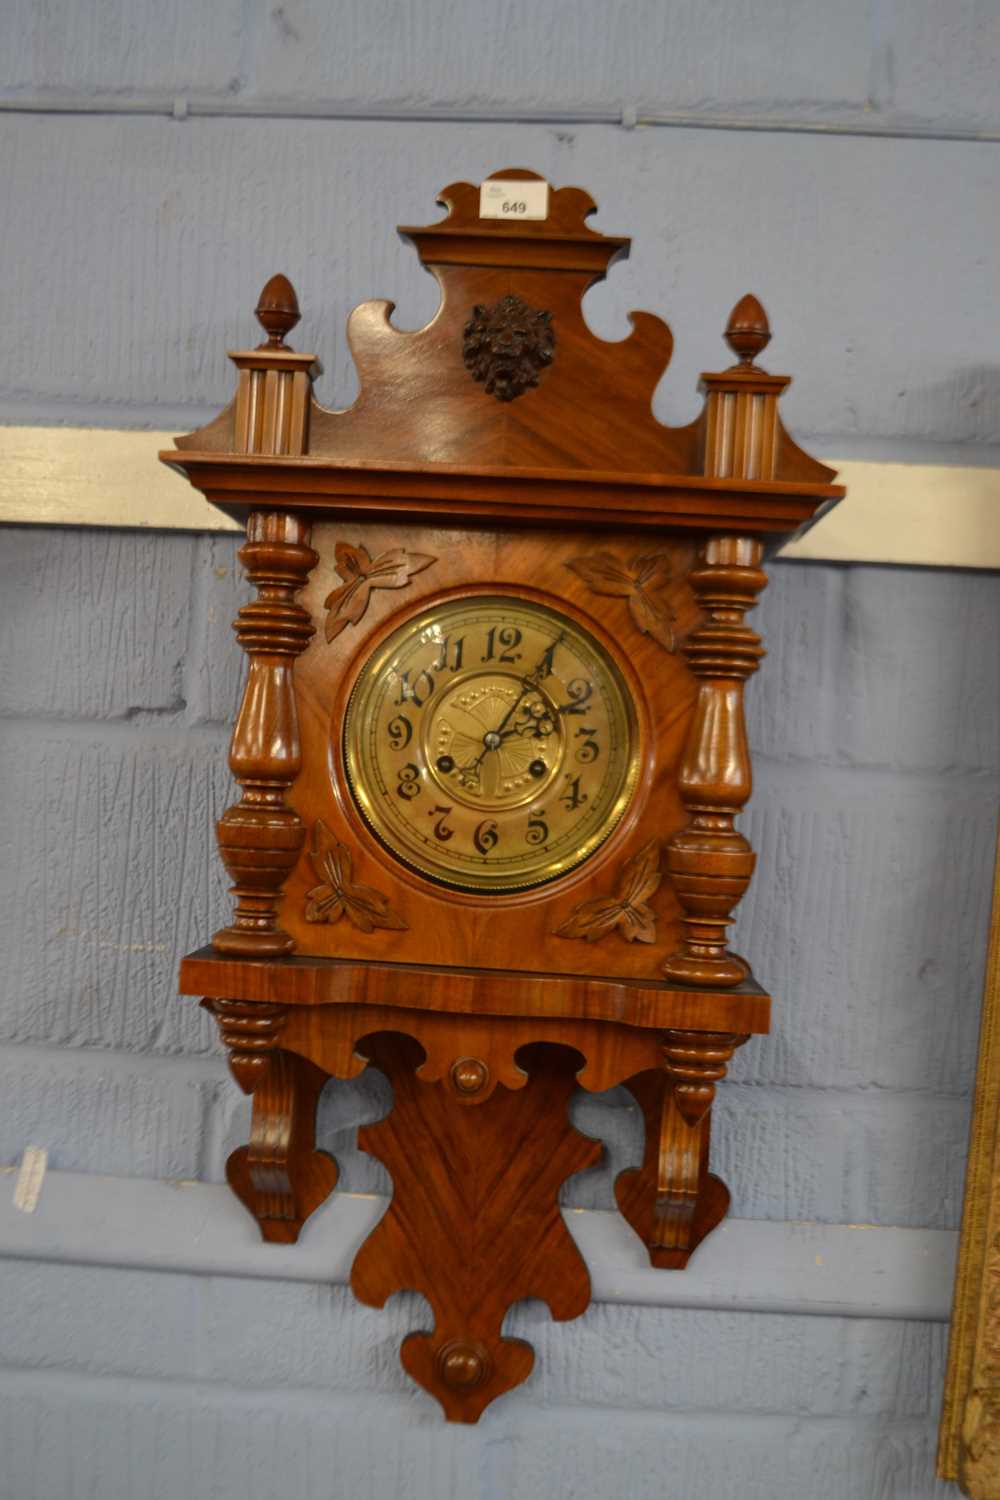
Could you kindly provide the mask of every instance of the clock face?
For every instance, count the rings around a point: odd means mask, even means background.
[[[559,611],[522,599],[490,595],[449,601],[426,610],[394,631],[362,668],[349,701],[344,728],[344,755],[350,787],[365,819],[386,846],[409,865],[438,882],[460,889],[498,892],[535,886],[560,876],[592,854],[619,822],[635,788],[639,762],[636,712],[628,687],[610,655],[587,631]]]

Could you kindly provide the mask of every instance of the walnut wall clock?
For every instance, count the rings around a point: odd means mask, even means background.
[[[587,228],[595,204],[580,188],[549,189],[534,173],[509,169],[478,185],[449,186],[440,223],[402,230],[441,286],[441,307],[424,330],[397,331],[387,302],[362,303],[348,323],[361,392],[349,411],[326,411],[311,395],[316,359],[285,342],[299,318],[294,290],[283,276],[269,280],[256,307],[265,342],[232,356],[239,374],[233,405],[162,457],[247,530],[241,557],[257,593],[234,624],[250,663],[229,760],[243,793],[217,825],[235,903],[231,923],[181,965],[181,987],[216,1015],[237,1082],[254,1097],[251,1140],[229,1158],[228,1179],[269,1240],[291,1241],[336,1183],[337,1165],[314,1145],[315,1103],[324,1084],[375,1066],[393,1081],[393,1112],[360,1136],[393,1177],[393,1201],[353,1263],[354,1294],[377,1307],[403,1287],[425,1294],[434,1326],[403,1341],[402,1363],[453,1420],[468,1421],[531,1372],[533,1350],[499,1331],[513,1301],[540,1296],[557,1319],[578,1316],[589,1302],[589,1276],[557,1208],[560,1185],[601,1153],[566,1117],[572,1090],[628,1086],[646,1118],[645,1161],[616,1182],[618,1205],[660,1268],[679,1268],[728,1210],[729,1191],[708,1169],[711,1101],[736,1047],[769,1027],[769,998],[727,943],[727,926],[753,872],[754,852],[733,823],[752,790],[741,695],[764,650],[745,617],[765,583],[764,557],[844,492],[782,429],[777,401],[789,382],[755,363],[771,335],[756,298],[739,300],[725,332],[737,363],[704,378],[705,406],[692,425],[669,429],[652,417],[651,396],[671,356],[671,332],[657,316],[633,312],[629,338],[606,344],[587,329],[580,299],[630,244]]]

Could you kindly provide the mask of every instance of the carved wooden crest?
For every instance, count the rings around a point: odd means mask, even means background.
[[[463,333],[463,359],[475,380],[484,383],[486,391],[502,402],[509,402],[538,384],[541,371],[551,364],[554,356],[555,338],[550,312],[532,309],[520,296],[507,294],[491,307],[476,305]]]

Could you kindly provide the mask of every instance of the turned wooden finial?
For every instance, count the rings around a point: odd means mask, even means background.
[[[724,335],[727,343],[743,365],[750,366],[770,341],[771,333],[766,313],[758,299],[749,293],[744,295],[732,310]]]
[[[259,347],[271,347],[284,348],[284,338],[300,320],[300,312],[295,290],[288,278],[280,273],[271,277],[262,290],[255,311],[255,315],[268,336],[267,343]]]

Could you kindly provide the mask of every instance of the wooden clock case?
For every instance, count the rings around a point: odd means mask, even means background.
[[[704,378],[705,406],[695,423],[671,430],[653,418],[650,399],[671,355],[672,335],[660,318],[638,311],[625,341],[604,343],[584,323],[580,299],[630,244],[587,228],[594,201],[578,188],[551,190],[545,220],[480,219],[478,187],[460,182],[440,194],[447,217],[427,227],[402,229],[442,288],[437,316],[416,333],[396,330],[387,301],[362,303],[348,322],[361,393],[348,411],[324,410],[311,395],[316,359],[286,345],[299,310],[287,279],[272,277],[256,309],[267,341],[232,357],[240,375],[234,403],[162,457],[223,510],[247,524],[241,558],[257,593],[234,624],[250,665],[229,759],[243,796],[218,822],[219,848],[233,882],[233,922],[181,965],[181,993],[200,996],[217,1019],[237,1083],[254,1097],[251,1140],[229,1158],[228,1180],[270,1240],[291,1241],[337,1182],[337,1165],[314,1145],[314,1111],[323,1084],[377,1066],[394,1086],[392,1113],[361,1132],[361,1144],[389,1168],[394,1198],[353,1263],[353,1292],[376,1307],[403,1287],[422,1291],[434,1309],[434,1328],[403,1341],[402,1364],[455,1421],[476,1421],[487,1403],[526,1378],[535,1358],[529,1344],[500,1336],[503,1317],[516,1299],[541,1297],[558,1320],[580,1315],[589,1301],[589,1275],[557,1207],[562,1182],[599,1159],[601,1147],[568,1124],[570,1093],[626,1084],[646,1117],[645,1160],[617,1180],[617,1203],[659,1267],[678,1269],[728,1210],[729,1190],[707,1169],[712,1098],[736,1046],[768,1028],[770,1000],[725,942],[728,922],[751,877],[755,855],[733,823],[752,790],[741,693],[764,651],[744,617],[765,582],[764,556],[844,492],[782,429],[776,403],[789,382],[753,362],[771,336],[759,302],[744,296],[725,331],[738,363]],[[617,661],[638,706],[640,778],[625,816],[594,855],[564,876],[534,890],[496,895],[449,890],[400,863],[366,827],[344,778],[340,725],[358,669],[398,623],[444,598],[500,593],[548,602],[581,622]],[[489,180],[540,181],[533,173],[508,169]]]

